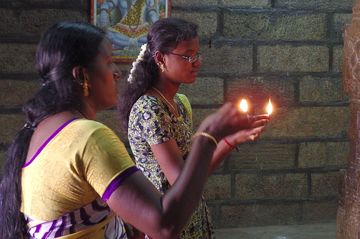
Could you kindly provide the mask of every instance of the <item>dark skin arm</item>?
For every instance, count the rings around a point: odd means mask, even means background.
[[[108,204],[114,212],[126,221],[153,238],[177,238],[199,201],[208,175],[208,169],[216,147],[214,143],[206,137],[199,136],[194,139],[191,151],[176,181],[168,192],[161,197],[160,193],[154,187],[139,171],[135,173],[125,180],[123,184],[114,192],[108,201]],[[236,108],[230,104],[226,104],[216,113],[208,117],[200,126],[199,131],[207,132],[219,140],[229,135],[234,134],[244,127],[243,122]]]
[[[156,159],[170,184],[172,185],[176,180],[180,174],[184,165],[184,161],[182,155],[178,146],[174,139],[170,139],[170,140],[164,143],[151,146],[152,151]],[[241,130],[232,135],[226,137],[228,141],[233,145],[238,145],[245,142],[254,141],[264,129],[265,125],[268,121],[268,117],[265,115],[255,116],[254,122],[249,125],[250,128]],[[210,176],[214,170],[218,167],[225,157],[229,155],[232,150],[232,148],[227,145],[224,140],[221,140],[215,150],[210,163],[208,173]]]

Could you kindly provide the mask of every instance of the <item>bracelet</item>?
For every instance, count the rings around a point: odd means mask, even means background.
[[[215,146],[219,145],[218,144],[218,143],[215,137],[205,132],[198,132],[194,134],[192,138],[194,138],[198,136],[203,136],[209,139],[213,142],[214,142]]]
[[[226,144],[232,149],[230,150],[236,149],[236,151],[239,151],[238,147],[232,144],[225,138],[223,139]]]

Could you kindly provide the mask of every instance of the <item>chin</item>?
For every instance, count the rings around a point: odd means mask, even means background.
[[[186,82],[183,83],[187,84],[190,84],[195,82],[196,80],[196,76],[191,75],[191,76],[187,78]]]

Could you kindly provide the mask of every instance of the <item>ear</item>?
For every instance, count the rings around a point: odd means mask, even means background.
[[[83,84],[85,80],[89,79],[88,78],[88,75],[86,69],[84,67],[80,66],[75,66],[72,70],[72,75],[74,78],[74,80],[80,84]]]
[[[83,76],[81,72],[80,66],[75,66],[72,70],[72,75],[75,81],[79,83],[79,84],[83,83],[83,79],[84,80],[82,76]]]
[[[164,54],[159,51],[156,51],[154,55],[154,58],[157,65],[161,64],[165,65],[165,59]]]

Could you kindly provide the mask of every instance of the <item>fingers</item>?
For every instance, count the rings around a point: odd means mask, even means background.
[[[262,114],[260,115],[253,115],[254,119],[254,121],[265,119],[269,120],[269,118],[270,118],[268,114]]]
[[[236,132],[247,129],[250,130],[260,127],[262,128],[256,129],[256,135],[250,136],[254,140],[259,137],[259,135],[263,129],[263,127],[267,124],[269,120],[269,116],[267,114],[255,115],[248,115],[240,112],[232,103],[228,102],[223,105],[217,112],[208,117],[204,121],[201,125],[200,129],[212,134],[217,140],[220,140],[226,136],[236,134]],[[245,137],[248,139],[248,135]]]
[[[265,126],[261,126],[251,129],[251,132],[250,130],[251,134],[259,134],[264,130]]]
[[[256,128],[261,126],[265,126],[269,121],[268,119],[263,119],[256,121],[251,124],[252,129],[253,128]]]
[[[249,141],[255,141],[255,140],[257,136],[255,133],[254,135],[250,135],[249,137]]]

